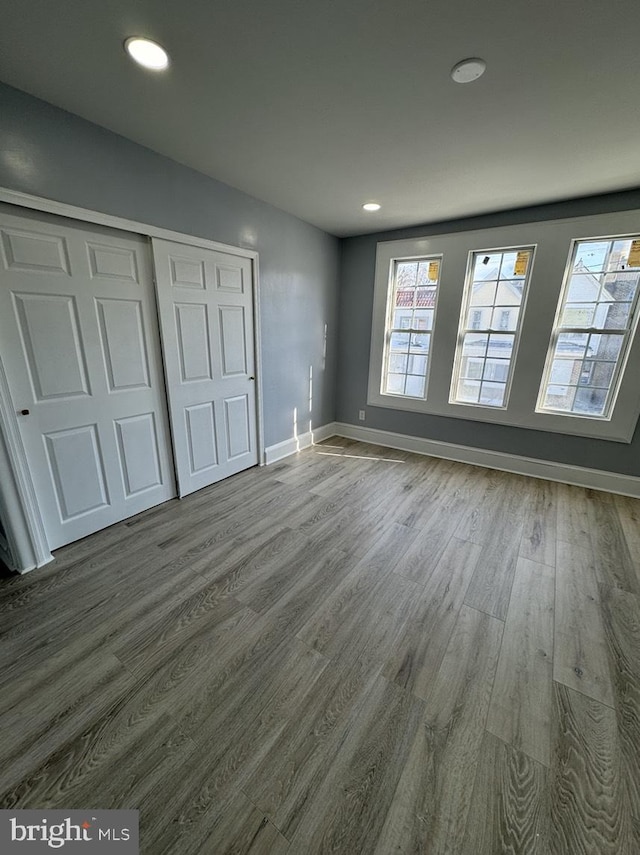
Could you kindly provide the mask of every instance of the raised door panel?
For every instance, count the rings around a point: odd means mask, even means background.
[[[227,439],[227,455],[229,460],[239,457],[251,451],[251,429],[249,421],[250,411],[248,398],[245,394],[224,399],[225,426]]]
[[[65,239],[61,236],[44,234],[28,231],[3,229],[0,243],[2,247],[5,267],[9,270],[27,272],[39,272],[65,274],[70,274],[69,256]]]
[[[153,413],[147,413],[115,421],[121,469],[123,478],[124,492],[127,498],[160,485],[162,481],[156,424]]]
[[[55,489],[61,521],[65,522],[103,507],[110,503],[107,487],[97,425],[93,424],[66,430],[49,433],[44,436],[49,465]]]
[[[214,407],[213,402],[208,402],[185,408],[186,427],[189,452],[189,458],[191,474],[194,475],[213,468],[217,466],[219,458],[218,454]]]
[[[96,305],[108,384],[111,392],[144,388],[150,388],[148,360],[142,313],[142,305],[140,300],[98,299]]]
[[[86,242],[91,279],[113,280],[130,283],[139,284],[138,264],[135,251],[127,248]]]
[[[15,313],[35,399],[41,401],[91,395],[79,327],[76,303],[74,296],[25,293],[13,294]]]
[[[216,288],[220,291],[234,292],[240,294],[244,293],[244,279],[242,267],[218,263],[215,265],[216,275]]]
[[[245,314],[243,306],[219,306],[219,337],[221,352],[222,375],[226,377],[247,374],[247,353],[245,333]]]
[[[175,305],[175,311],[180,379],[184,383],[211,379],[211,352],[209,336],[208,309],[206,305],[189,303],[185,304],[180,303]]]
[[[205,290],[205,266],[203,261],[199,260],[174,256],[170,256],[169,259],[171,285],[175,287],[187,288],[199,290]]]

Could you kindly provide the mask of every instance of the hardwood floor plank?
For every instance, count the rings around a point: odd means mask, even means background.
[[[521,557],[544,564],[555,566],[556,554],[557,498],[558,485],[554,482],[547,481],[540,479],[531,479],[528,484],[529,488],[524,510],[524,524],[519,553]]]
[[[465,601],[468,606],[475,608],[502,620],[506,618],[518,557],[519,548],[524,524],[521,512],[509,513],[505,509],[493,523],[489,531],[484,534],[476,534],[477,539],[482,538],[483,542],[474,574],[470,582]]]
[[[550,852],[555,855],[634,855],[632,820],[626,791],[623,784],[621,749],[618,741],[615,712],[607,706],[559,684],[555,684],[555,714],[551,779],[551,811]]]
[[[556,598],[555,621],[554,680],[612,707],[614,702],[609,662],[600,603],[600,596],[593,566],[593,557],[589,546],[558,541],[558,554],[556,572]]]
[[[559,483],[557,487],[557,540],[567,543],[582,546],[590,543],[589,528],[588,491],[580,487]]]
[[[316,685],[313,694],[308,696],[300,706],[295,717],[272,746],[255,772],[243,786],[243,790],[255,804],[265,811],[287,838],[291,839],[307,811],[313,808],[319,786],[326,777],[342,747],[349,721],[358,717],[364,702],[377,679],[380,669],[375,661],[363,655],[344,662],[328,665]]]
[[[184,838],[180,838],[169,852],[173,852],[177,855],[185,855],[190,851],[195,853],[206,852],[233,855],[282,855],[290,851],[288,841],[250,801],[239,791],[235,794],[225,804],[213,826],[211,833],[195,848],[189,849]]]
[[[400,634],[387,661],[383,672],[386,677],[421,698],[426,698],[433,680],[439,668],[477,563],[481,546],[452,538],[427,584],[415,594]],[[402,569],[402,561],[396,569]]]
[[[401,623],[400,610],[404,610],[417,589],[416,585],[398,577],[390,578],[394,568],[418,533],[395,523],[379,538],[322,602],[298,633],[298,637],[327,656],[334,658],[355,643],[370,650],[374,644],[372,637],[389,636]],[[385,631],[386,625],[390,625],[391,633]]]
[[[133,679],[117,659],[109,653],[98,651],[73,669],[50,670],[37,687],[37,691],[30,691],[20,699],[20,703],[8,707],[0,717],[3,751],[0,766],[0,793],[14,786],[63,744],[83,732],[88,722],[94,719],[97,714],[106,713],[112,703],[113,697],[117,697],[133,684]]]
[[[631,810],[636,821],[640,821],[640,762],[639,758],[640,744],[640,599],[633,595],[615,588],[601,588],[603,618],[612,667],[614,697],[625,784],[628,791]]]
[[[415,734],[419,726],[423,703],[379,676],[356,715],[352,716],[348,730],[326,776],[319,786],[313,803],[305,813],[291,838],[291,850],[295,852],[327,852],[351,855],[355,852],[373,852],[383,826],[386,813],[407,760]]]
[[[597,578],[602,584],[614,586],[636,594],[640,594],[640,583],[624,532],[617,509],[610,496],[599,493],[594,493],[589,496],[588,511],[591,544],[594,555],[594,565]]]
[[[506,621],[498,666],[487,723],[487,731],[546,766],[550,764],[550,734],[552,710],[553,648],[555,584],[555,568],[519,558]]]
[[[149,715],[136,704],[136,691],[129,690],[83,732],[63,744],[12,789],[5,792],[0,799],[0,807],[7,809],[19,807],[23,809],[56,807],[62,804],[71,804],[78,808],[94,808],[97,803],[104,809],[129,808],[134,809],[166,778],[171,776],[176,765],[182,763],[194,751],[195,745],[176,725],[169,715]],[[130,756],[136,756],[136,775],[132,775],[127,762]],[[144,814],[141,818],[142,842],[146,823]]]
[[[495,855],[500,852],[515,855],[549,855],[550,806],[549,802],[548,769],[521,752],[487,732],[484,737],[479,759],[464,841],[460,855]]]
[[[424,716],[413,743],[380,836],[373,851],[375,855],[422,853],[430,855],[460,852],[473,790],[473,781],[481,747],[503,629],[501,621],[463,605],[444,658],[426,702]]]

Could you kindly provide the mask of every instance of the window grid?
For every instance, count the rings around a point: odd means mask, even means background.
[[[553,328],[536,410],[595,419],[610,419],[637,320],[640,277],[638,266],[630,266],[627,262],[632,243],[640,240],[636,237],[593,239],[574,242]],[[584,262],[585,256],[594,255],[600,250],[603,261],[592,268]],[[589,280],[598,293],[588,295],[587,286]],[[574,323],[582,317],[583,324]]]
[[[451,387],[450,402],[498,408],[506,408],[527,292],[533,262],[534,246],[497,250],[476,251],[470,253],[465,293],[460,318],[455,364]],[[483,277],[480,265],[495,265],[495,275]],[[518,272],[519,266],[524,263],[524,272]],[[482,289],[488,292],[482,297]]]
[[[411,259],[396,259],[393,264],[392,286],[390,290],[382,378],[382,394],[416,398],[425,398],[426,386],[438,287],[440,279],[442,255]]]

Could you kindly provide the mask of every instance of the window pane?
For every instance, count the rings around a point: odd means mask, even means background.
[[[411,344],[410,346],[411,352],[428,353],[430,342],[430,334],[426,333],[427,334],[413,334],[411,337]]]
[[[575,357],[581,359],[585,354],[587,344],[589,338],[587,334],[581,334],[567,333],[558,335],[556,347],[556,355],[564,357]]]
[[[474,357],[484,357],[486,353],[488,341],[488,335],[469,333],[465,335],[463,347],[463,358]]]
[[[606,313],[602,323],[603,329],[619,329],[623,330],[628,327],[632,304],[630,303],[617,303],[606,306]]]
[[[497,282],[490,282],[478,283],[474,282],[471,289],[471,293],[470,306],[494,306],[496,299]]]
[[[613,377],[615,366],[615,362],[585,361],[584,367],[590,378],[587,382],[591,386],[609,388]]]
[[[433,310],[429,310],[417,309],[414,313],[413,321],[412,325],[414,329],[418,329],[431,330],[433,326]]]
[[[414,397],[422,397],[424,393],[425,379],[426,378],[413,375],[409,375],[406,380],[405,393],[406,395]]]
[[[482,385],[480,397],[480,403],[486,404],[492,406],[502,406],[506,387],[504,383],[483,382]]]
[[[510,359],[512,355],[515,337],[512,335],[502,335],[492,333],[489,337],[489,342],[487,352],[487,356]]]
[[[500,280],[498,284],[497,292],[495,301],[497,305],[513,306],[517,306],[521,305],[523,295],[524,283],[522,280]]]
[[[393,373],[406,373],[407,367],[407,360],[409,358],[405,355],[396,353],[391,353],[389,359],[389,371]]]
[[[455,373],[452,383],[451,401],[455,402],[470,403],[501,407],[506,405],[507,388],[513,367],[517,335],[522,319],[522,309],[532,265],[533,247],[506,251],[473,252],[470,268],[471,272],[466,284],[464,303],[461,314],[463,320],[456,350]],[[477,378],[483,381],[479,388],[468,382]]]
[[[475,259],[473,267],[473,274],[472,279],[474,283],[483,280],[497,280],[500,273],[500,267],[503,253],[482,253],[475,253]]]
[[[541,387],[538,409],[575,413],[589,417],[608,417],[615,402],[615,395],[610,394],[612,385],[616,383],[616,372],[630,346],[631,332],[635,324],[636,302],[640,273],[626,271],[633,238],[613,240],[581,241],[577,243],[560,301],[560,320],[553,331],[554,347],[547,359],[546,376],[547,388]],[[559,333],[562,327],[585,329],[584,333]]]
[[[411,353],[408,358],[405,369],[406,373],[425,376],[426,375],[427,361],[427,356],[419,355]]]
[[[576,392],[573,408],[573,412],[581,412],[593,415],[602,415],[605,407],[607,392],[605,389],[591,388],[579,388]]]
[[[611,243],[610,241],[581,241],[578,245],[575,257],[573,269],[577,272],[599,272],[604,270],[605,266],[605,261],[608,254]]]
[[[459,382],[456,399],[462,401],[469,403],[477,403],[479,399],[481,383],[478,381],[468,380],[464,379]]]
[[[577,382],[577,372],[576,367],[579,363],[577,361],[569,359],[554,359],[552,365],[550,373],[550,382],[554,384],[567,384]]]
[[[596,311],[597,303],[566,303],[561,320],[561,326],[574,328],[577,327],[591,327]]]
[[[500,279],[511,279],[518,278],[525,279],[532,256],[531,251],[513,251],[504,253],[500,275]]]
[[[390,347],[392,351],[406,351],[408,347],[410,338],[409,334],[399,333],[392,333],[390,343]]]
[[[405,375],[393,374],[387,374],[386,392],[402,394],[404,391]]]
[[[431,338],[431,331],[433,327],[441,257],[433,257],[424,259],[395,262],[393,280],[390,284],[388,304],[392,309],[392,318],[385,331],[386,344],[384,356],[382,386],[382,393],[415,397],[424,397],[426,390],[426,380]]]
[[[397,288],[400,289],[415,287],[417,278],[418,264],[417,262],[399,262],[397,265]]]
[[[497,330],[515,330],[517,326],[519,310],[516,308],[509,308],[507,309],[501,307],[494,309],[491,325],[491,328]]]
[[[625,302],[634,300],[640,279],[640,273],[633,273],[620,272],[613,274],[605,274],[603,282],[603,290],[600,300],[603,302],[615,300]]]

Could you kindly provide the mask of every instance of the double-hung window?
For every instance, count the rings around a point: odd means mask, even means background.
[[[418,259],[398,260],[394,262],[388,303],[382,388],[384,394],[424,399],[425,394],[431,348],[431,339],[435,315],[437,290],[440,277],[441,257],[435,256]]]
[[[509,388],[512,376],[533,257],[533,246],[513,249],[471,252],[461,313],[450,401],[487,407],[503,407],[507,405]]]
[[[632,338],[637,322],[640,275],[640,238],[618,238],[575,242],[560,298],[539,397],[537,410],[594,419],[609,419],[613,409]]]

